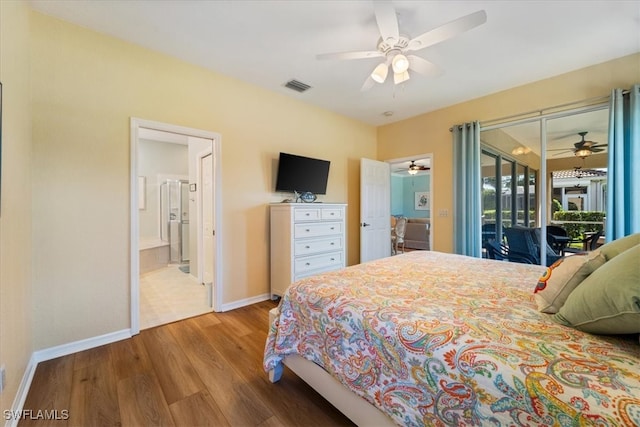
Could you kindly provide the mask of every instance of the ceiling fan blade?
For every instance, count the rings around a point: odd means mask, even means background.
[[[565,150],[565,151],[554,154],[553,156],[557,156],[563,154],[573,152],[573,150]]]
[[[380,57],[384,57],[383,53],[379,51],[354,51],[350,52],[341,52],[321,54],[316,55],[317,60],[335,59],[339,60],[358,59],[362,59]]]
[[[365,81],[361,89],[362,92],[367,91],[372,88],[375,84],[375,81],[369,76]]]
[[[373,1],[375,17],[383,41],[387,42],[393,46],[399,39],[399,33],[398,22],[395,9],[391,1]]]
[[[594,148],[592,147],[590,151],[594,153],[602,152],[606,150],[603,148],[598,148],[600,147]]]
[[[413,55],[408,55],[407,57],[409,61],[409,68],[414,71],[426,76],[435,77],[441,75],[442,73],[441,69],[434,64],[420,57]]]
[[[416,37],[410,41],[406,50],[409,51],[416,51],[431,46],[449,39],[455,36],[485,23],[487,19],[486,11],[481,10],[462,17],[436,28]]]

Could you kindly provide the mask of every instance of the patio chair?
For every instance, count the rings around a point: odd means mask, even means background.
[[[533,264],[541,265],[540,250],[540,236],[539,238],[540,228],[536,229],[518,226],[515,226],[504,230],[509,250],[519,257],[525,257]],[[548,267],[563,256],[557,253],[547,243],[546,254],[546,264]]]
[[[594,250],[598,247],[598,242],[600,237],[605,233],[601,230],[590,235],[582,241],[584,246],[583,249],[571,248],[572,247],[565,248],[564,252],[568,253],[577,254],[583,253]]]
[[[571,239],[565,229],[556,225],[547,225],[546,229],[547,237],[547,242],[551,247],[555,253],[563,255],[565,250],[570,243]]]
[[[529,264],[533,264],[533,259],[526,254],[519,253],[515,251],[511,250],[505,245],[500,243],[496,240],[492,240],[487,242],[485,248],[487,252],[487,256],[489,259],[502,260],[506,260],[512,262],[524,263]]]

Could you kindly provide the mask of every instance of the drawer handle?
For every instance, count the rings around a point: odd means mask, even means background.
[[[307,245],[306,247],[305,245],[305,249],[309,249],[311,247]]]
[[[333,216],[336,214],[333,212],[331,212],[330,215]]]
[[[332,245],[332,246],[336,244],[333,242],[331,242],[330,245]]]
[[[336,228],[334,227],[329,228],[332,230],[333,230]]]
[[[310,216],[310,213],[307,213],[304,215],[309,216]]]
[[[312,265],[308,262],[304,264],[307,266],[308,266]]]
[[[331,258],[330,261],[334,261],[335,259],[336,258]]]
[[[309,232],[310,232],[310,229],[307,229],[304,231]]]

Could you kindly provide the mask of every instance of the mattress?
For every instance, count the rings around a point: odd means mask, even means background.
[[[595,336],[557,324],[547,315],[537,311],[532,292],[544,269],[539,266],[481,259],[429,251],[415,251],[307,278],[292,284],[283,296],[265,346],[264,369],[271,370],[288,355],[297,354],[317,364],[351,390],[384,412],[399,425],[487,425],[502,426],[547,425],[640,425],[640,346],[637,336]]]

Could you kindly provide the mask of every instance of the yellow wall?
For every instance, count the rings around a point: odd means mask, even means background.
[[[29,38],[29,11],[24,2],[0,1],[0,80],[3,86],[2,103],[2,166],[0,218],[0,363],[6,366],[6,388],[0,396],[0,414],[12,407],[13,400],[26,368],[33,349],[32,343],[31,226],[31,157],[29,103],[29,64],[28,60]]]
[[[633,83],[637,83],[640,75],[640,54],[636,54],[544,80],[507,90],[378,128],[378,159],[401,158],[423,153],[433,153],[434,166],[432,170],[433,188],[432,200],[433,206],[433,222],[432,229],[435,251],[453,252],[453,163],[451,137],[449,130],[453,125],[476,120],[490,120],[554,106],[608,95],[613,87],[629,88]],[[438,216],[441,210],[448,210],[449,215],[445,217]]]
[[[349,203],[349,264],[358,262],[359,157],[376,158],[376,131],[373,127],[306,104],[121,41],[33,12],[31,17],[34,174],[34,335],[35,348],[40,349],[129,328],[130,323],[129,236],[129,119],[134,117],[216,132],[222,134],[222,208],[223,304],[269,293],[269,237],[267,204],[283,198],[273,192],[276,161],[280,150],[332,161],[327,194],[321,200]]]

